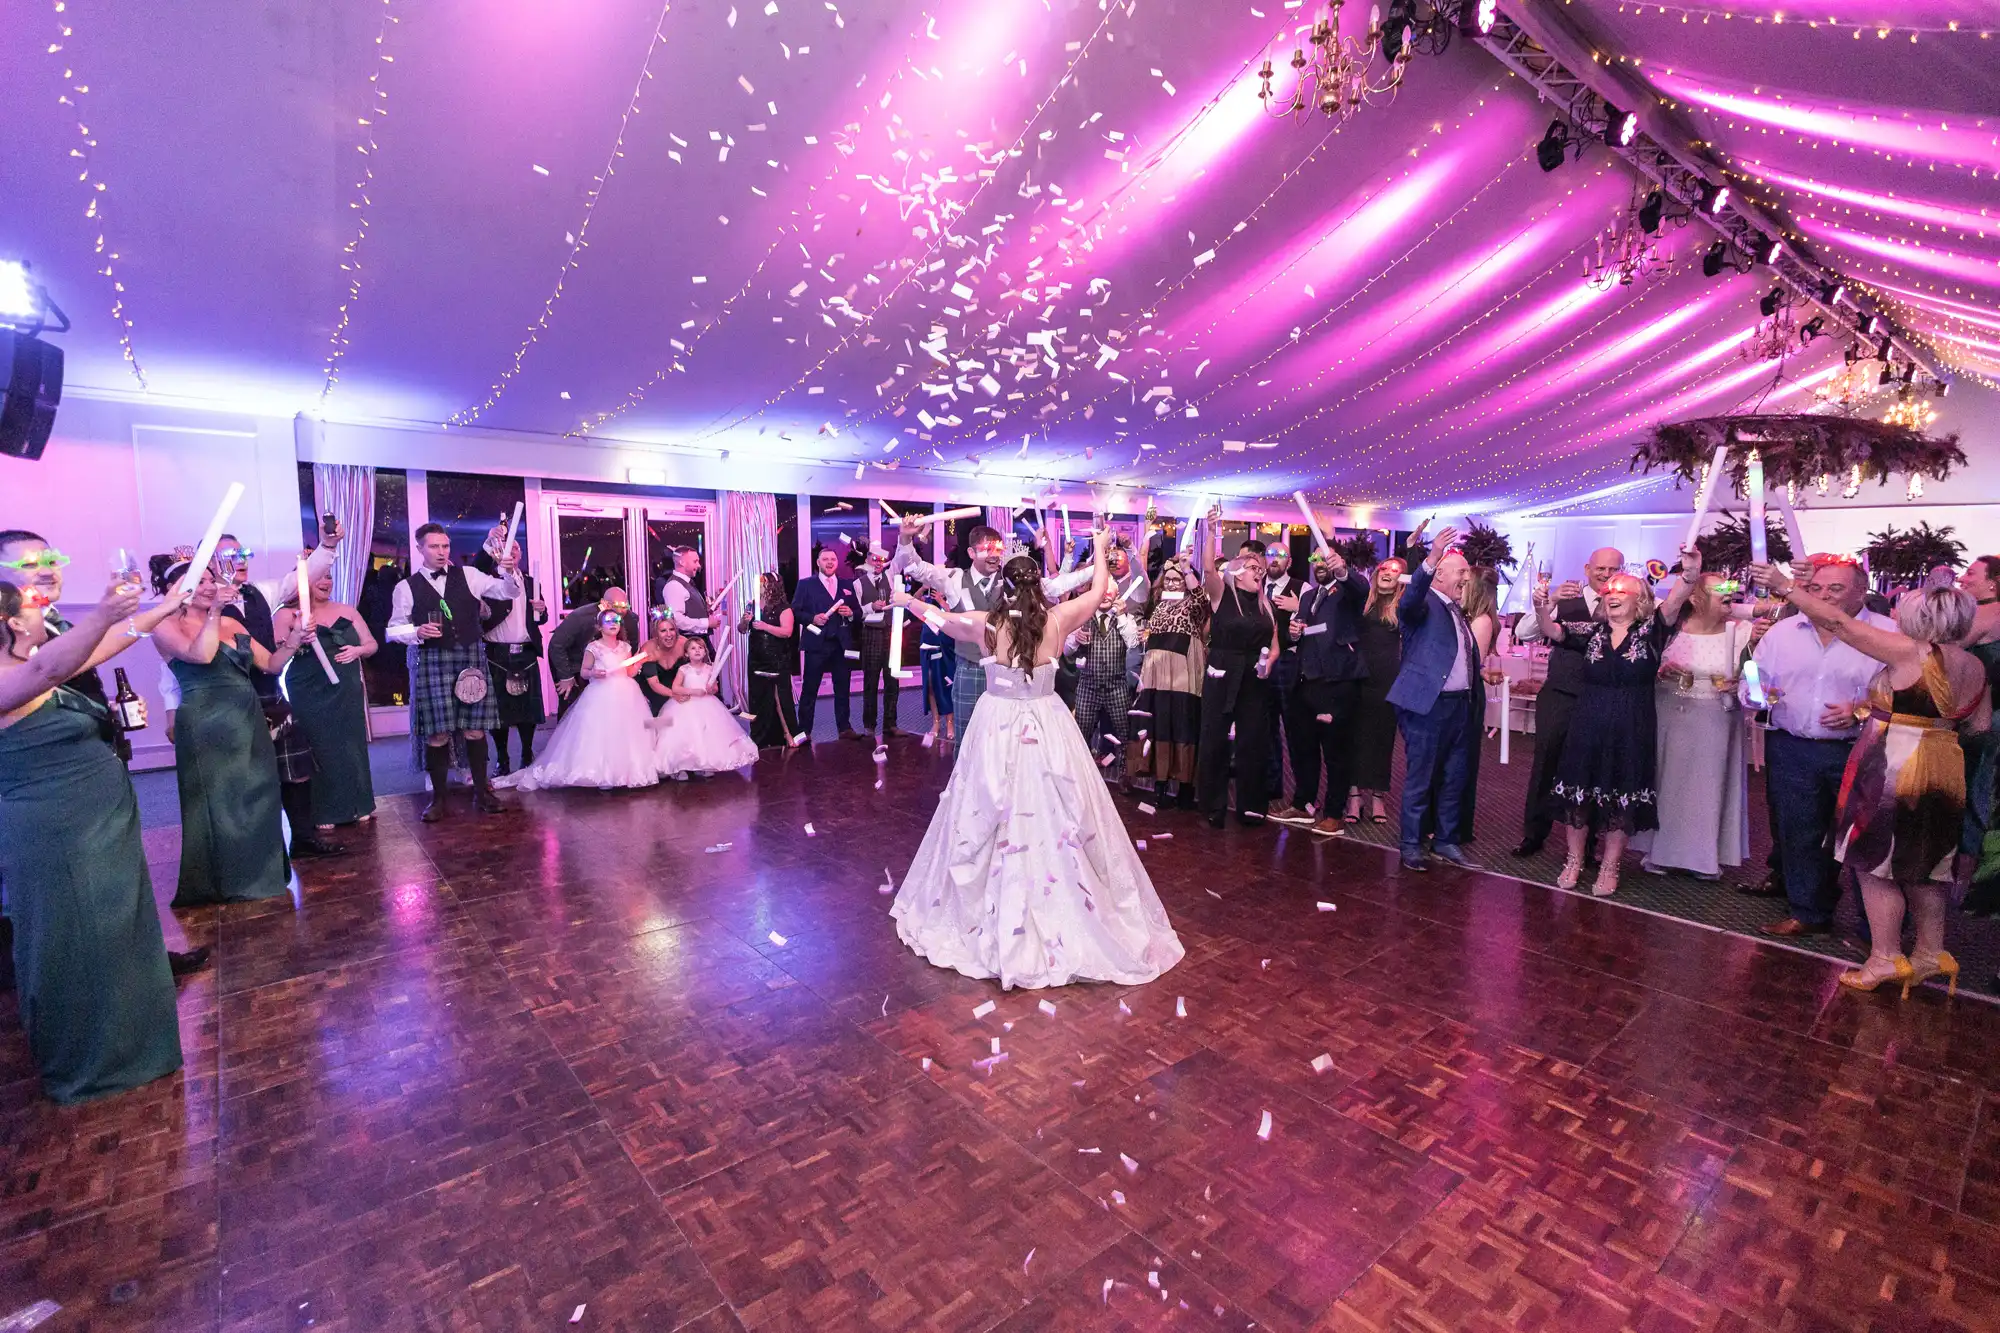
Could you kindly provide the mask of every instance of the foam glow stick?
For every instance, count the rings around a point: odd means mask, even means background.
[[[212,560],[224,528],[246,489],[241,482],[232,482],[228,487],[203,536],[197,546],[189,567],[177,590],[183,594],[191,592],[198,584],[202,574]]]
[[[886,500],[878,499],[877,503],[891,521],[900,524],[901,518]]]
[[[648,653],[643,650],[620,662],[616,663],[614,669],[623,670],[646,659]]]
[[[523,512],[523,502],[517,501],[513,509],[507,529],[506,538],[502,548],[502,557],[506,556],[513,548]]]
[[[1749,503],[1749,532],[1752,563],[1765,564],[1768,559],[1766,521],[1766,491],[1763,467],[1759,453],[1753,449],[1747,463],[1747,484]]]
[[[892,606],[889,636],[888,660],[891,672],[900,678],[906,674],[903,665],[903,638],[906,618],[905,609],[900,603]],[[893,573],[890,577],[892,593],[904,591],[903,579]]]
[[[1066,550],[1072,547],[1073,543],[1071,528],[1071,520],[1069,508],[1065,502],[1061,507],[1061,513],[1063,524],[1063,542]]]
[[[1706,478],[1699,489],[1694,513],[1681,549],[1692,549],[1700,532],[1701,526],[1712,505],[1715,493],[1727,462],[1728,447],[1726,443],[1717,447]]]
[[[1295,490],[1294,495],[1296,502],[1312,533],[1319,551],[1326,552],[1331,549],[1328,541],[1307,501],[1302,490]]]
[[[329,684],[338,685],[338,676],[313,626],[311,606],[311,594],[308,571],[308,556],[301,555],[297,562],[298,623],[307,629],[315,656],[326,674]]]
[[[982,506],[969,506],[937,513],[929,517],[929,522],[938,523],[953,521],[962,518],[982,516],[985,512]]]
[[[1510,764],[1511,716],[1511,679],[1503,674],[1500,686],[1500,707],[1499,762],[1504,765]]]
[[[1188,553],[1193,545],[1195,525],[1197,521],[1207,514],[1214,502],[1207,495],[1200,495],[1182,531],[1179,552],[1184,555]]]

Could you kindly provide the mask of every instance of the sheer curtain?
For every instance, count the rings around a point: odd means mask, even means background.
[[[354,465],[314,463],[313,473],[316,509],[320,514],[331,513],[342,523],[346,535],[336,555],[333,571],[333,593],[335,600],[352,605],[359,599],[368,570],[374,523],[375,493],[374,468]]]
[[[756,608],[761,574],[778,570],[776,497],[765,492],[721,492],[721,538],[716,551],[715,569],[710,579],[711,601],[727,586],[736,590],[728,606],[731,625],[714,636],[718,653],[725,642],[734,643],[723,677],[731,698],[741,703],[747,700],[747,637],[734,629],[744,610]]]

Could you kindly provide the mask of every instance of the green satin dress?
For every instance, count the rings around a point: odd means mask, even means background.
[[[375,803],[368,751],[365,689],[360,659],[342,664],[334,659],[342,648],[360,645],[360,636],[352,624],[344,619],[331,626],[319,626],[318,639],[338,680],[331,684],[316,654],[309,648],[295,654],[288,664],[283,682],[298,726],[311,746],[315,768],[312,784],[313,821],[319,825],[347,825],[374,813]]]
[[[62,690],[0,733],[0,878],[7,886],[19,1009],[47,1096],[64,1104],[121,1092],[170,1074],[182,1067],[175,990],[141,841],[139,814],[130,778],[100,730],[106,722],[91,701]]]
[[[650,679],[662,689],[671,689],[680,668],[680,661],[663,668],[659,663],[649,660],[641,668],[636,678],[642,686],[642,692],[653,716],[657,718],[669,700],[666,696],[656,693],[645,684]]]
[[[283,835],[276,755],[250,673],[253,662],[250,637],[245,632],[221,647],[207,665],[174,660],[170,665],[183,697],[175,721],[175,745],[183,840],[175,908],[276,897],[289,893],[289,865]]]

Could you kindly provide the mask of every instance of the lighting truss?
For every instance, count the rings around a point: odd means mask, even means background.
[[[1588,57],[1589,47],[1556,16],[1537,9],[1535,20],[1549,38],[1547,46],[1496,4],[1489,26],[1484,5],[1468,37],[1535,89],[1570,124],[1570,141],[1596,140],[1662,192],[1669,207],[1679,206],[1712,230],[1740,260],[1738,268],[1765,263],[1794,304],[1817,306],[1825,318],[1824,336],[1883,334],[1913,375],[1918,369],[1943,384],[1947,375],[1886,312],[1862,312],[1841,275],[1806,258],[1794,247],[1775,243],[1788,229],[1747,204],[1720,179],[1718,167],[1652,136],[1642,113],[1634,123],[1619,108],[1640,104]],[[1566,47],[1574,55],[1568,60],[1548,46]]]

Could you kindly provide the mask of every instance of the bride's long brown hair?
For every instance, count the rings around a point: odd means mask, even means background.
[[[1000,627],[1011,624],[1010,664],[1024,672],[1032,671],[1048,618],[1049,604],[1042,592],[1042,572],[1039,563],[1030,555],[1017,555],[1006,562],[1002,570],[1001,596],[990,609],[987,618],[988,650],[996,653]]]

